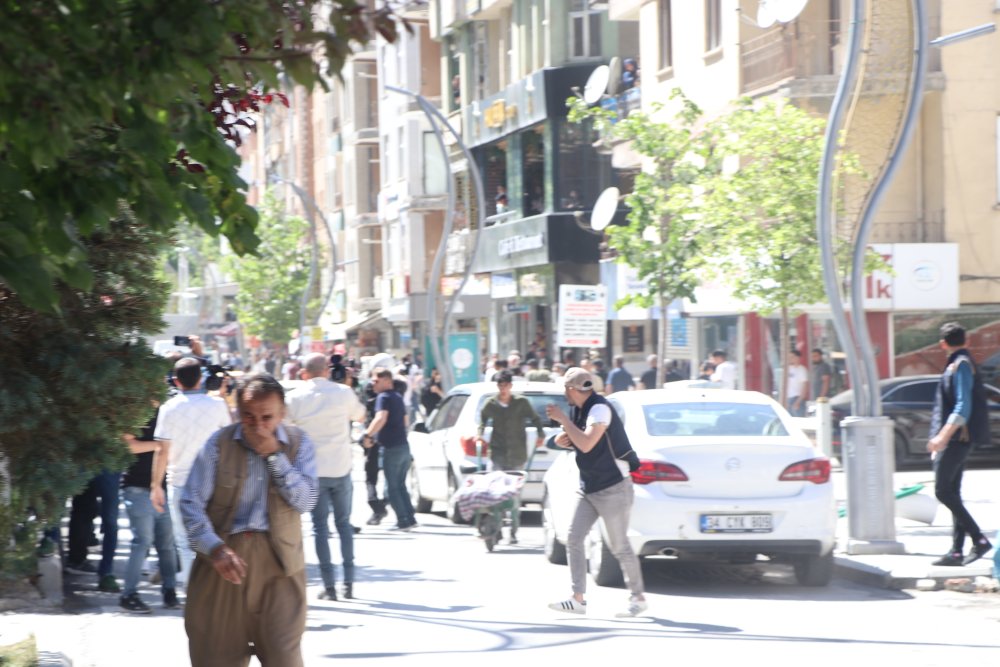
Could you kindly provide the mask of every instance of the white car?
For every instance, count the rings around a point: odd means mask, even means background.
[[[448,516],[458,524],[462,520],[452,500],[455,492],[464,485],[466,476],[481,470],[491,470],[488,452],[478,456],[476,449],[477,429],[482,408],[486,401],[497,394],[497,386],[492,381],[459,385],[451,389],[426,422],[416,424],[408,436],[413,462],[408,481],[412,502],[417,512],[429,512],[434,501],[449,502]],[[514,381],[512,392],[529,400],[545,426],[546,437],[561,431],[558,427],[552,427],[545,413],[545,406],[554,403],[568,411],[568,405],[562,385],[546,382]],[[542,478],[557,453],[547,449],[543,445],[534,452],[522,494],[522,503],[540,503],[542,499]],[[529,422],[525,429],[527,452],[531,455],[537,436],[536,428]],[[490,439],[492,429],[489,425],[483,435],[486,440]]]
[[[716,389],[679,388],[615,393],[608,399],[623,421],[630,440],[642,463],[634,474],[635,497],[628,534],[633,549],[641,558],[659,556],[687,559],[714,559],[734,563],[751,563],[761,554],[774,561],[792,563],[798,581],[803,585],[824,586],[832,577],[836,519],[829,460],[819,454],[785,409],[771,398],[756,392]],[[544,478],[543,519],[546,557],[553,563],[566,563],[565,547],[580,480],[573,451],[559,452]],[[598,585],[620,585],[622,572],[607,546],[600,521],[587,539],[589,569]]]

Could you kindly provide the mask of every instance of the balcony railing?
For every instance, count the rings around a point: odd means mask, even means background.
[[[641,87],[636,86],[632,88],[628,89],[617,95],[606,95],[600,102],[601,108],[615,113],[618,121],[626,118],[632,113],[641,110],[642,104],[642,98]]]

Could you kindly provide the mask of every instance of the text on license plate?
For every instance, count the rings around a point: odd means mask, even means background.
[[[700,528],[702,533],[719,533],[734,532],[738,533],[749,532],[770,533],[773,529],[772,514],[702,514],[700,518]]]

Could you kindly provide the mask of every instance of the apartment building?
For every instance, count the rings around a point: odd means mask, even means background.
[[[459,230],[451,246],[454,255],[447,264],[454,270],[463,265],[473,239],[479,244],[475,262],[476,286],[489,285],[491,317],[481,323],[485,351],[506,352],[513,349],[554,360],[560,353],[555,344],[558,287],[563,284],[596,284],[599,279],[598,267],[600,235],[589,230],[589,212],[602,189],[619,183],[620,174],[612,168],[610,155],[593,144],[597,138],[589,128],[567,122],[566,99],[582,90],[594,67],[637,43],[638,26],[609,22],[606,10],[584,0],[439,0],[430,2],[431,35],[441,42],[442,103],[471,151],[476,165],[469,165],[455,152],[452,169],[468,184],[468,169],[478,169],[486,187],[485,226],[480,230]],[[478,203],[465,198],[467,219],[476,220]]]
[[[973,330],[973,340],[991,374],[1000,366],[1000,306],[1000,287],[989,250],[1000,242],[997,224],[1000,213],[1000,80],[991,64],[1000,56],[1000,45],[995,38],[982,38],[931,51],[926,91],[916,130],[876,215],[870,241],[896,265],[896,276],[876,275],[870,281],[866,312],[882,376],[939,371],[934,345],[937,325],[958,318]],[[848,0],[811,0],[795,20],[762,27],[757,22],[759,7],[757,0],[610,0],[607,11],[613,20],[639,22],[642,103],[645,110],[679,87],[711,116],[721,113],[733,98],[779,96],[822,117],[828,115],[845,58],[850,6]],[[777,365],[777,322],[735,309],[725,293],[707,286],[697,303],[683,306],[694,327],[690,357],[696,361],[720,346],[741,362],[743,386],[768,391],[773,388],[772,371]],[[996,0],[957,2],[927,1],[931,37],[998,20]],[[828,312],[812,308],[796,320],[793,335],[799,349],[820,347],[840,356]],[[914,309],[925,289],[958,281],[958,302]],[[855,128],[855,137],[874,137],[888,130],[876,121]],[[867,141],[857,141],[850,147],[866,162]]]

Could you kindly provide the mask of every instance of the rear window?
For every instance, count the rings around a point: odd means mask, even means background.
[[[648,433],[653,436],[787,436],[788,432],[777,413],[770,406],[738,403],[673,403],[642,406]]]
[[[542,420],[544,424],[548,424],[548,417],[546,416],[545,409],[547,405],[554,404],[561,408],[568,416],[570,413],[570,407],[564,394],[547,394],[533,393],[523,394],[514,390],[514,394],[518,396],[522,396],[528,399],[532,407]],[[496,393],[483,395],[477,408],[476,419],[478,420],[481,411],[487,400],[496,396]]]

